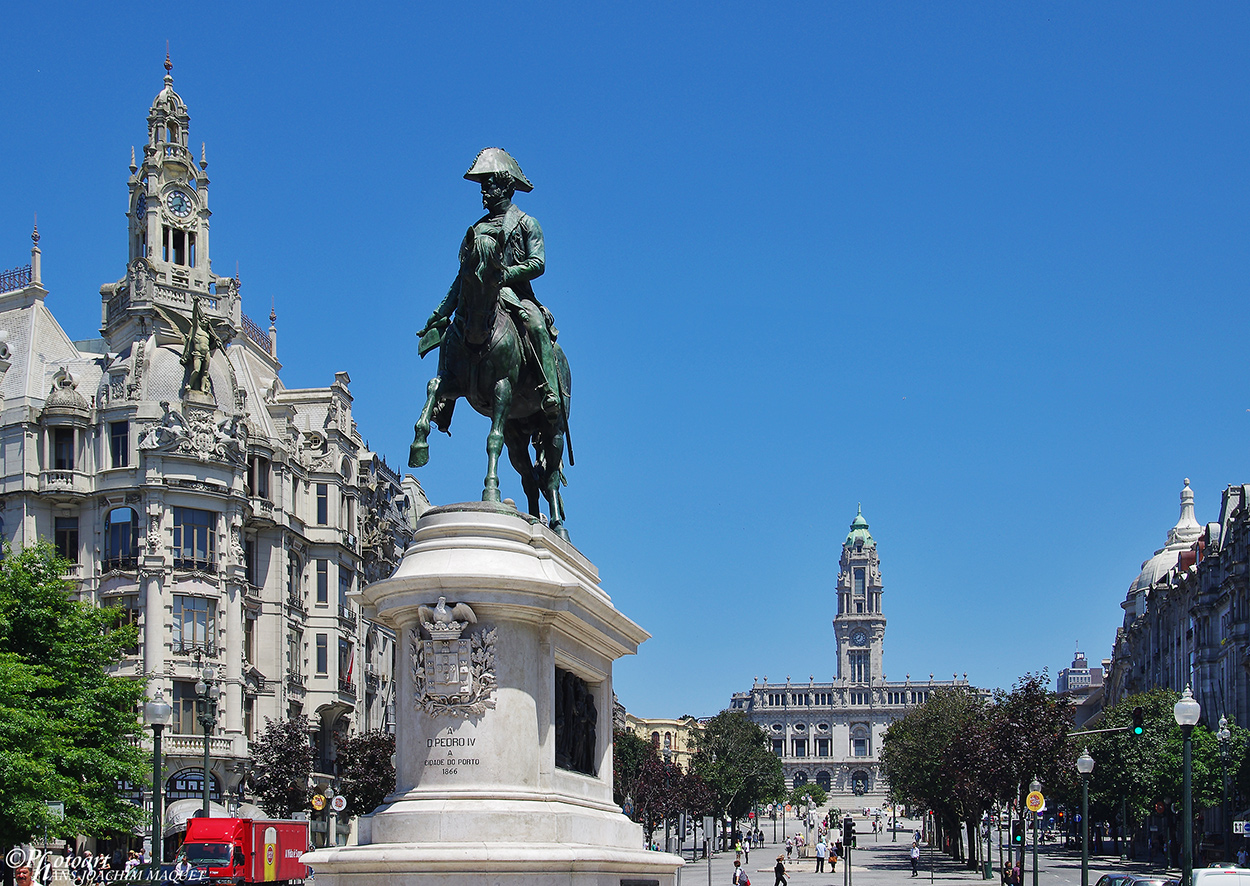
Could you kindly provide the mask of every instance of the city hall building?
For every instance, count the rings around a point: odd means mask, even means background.
[[[886,624],[877,545],[861,512],[856,517],[843,545],[836,587],[838,608],[832,624],[837,645],[837,677],[831,682],[771,682],[757,680],[748,692],[735,693],[730,704],[764,729],[774,752],[781,758],[787,789],[814,782],[830,793],[830,803],[843,808],[885,805],[888,788],[879,762],[882,738],[889,724],[915,706],[924,703],[935,689],[968,686],[967,679],[935,680],[931,673],[927,680],[886,681],[883,671],[883,647]]]
[[[165,737],[165,836],[174,840],[187,813],[199,807],[205,786],[202,765],[204,729],[197,717],[196,683],[207,670],[219,694],[208,738],[211,761],[209,796],[219,811],[258,815],[246,786],[251,744],[268,720],[308,715],[316,784],[333,786],[338,743],[350,733],[393,728],[395,635],[363,617],[352,596],[361,584],[390,575],[428,502],[414,478],[400,476],[366,447],[354,420],[348,373],[338,372],[322,387],[289,389],[280,378],[275,313],[266,329],[245,315],[239,280],[212,272],[208,164],[192,153],[189,113],[169,74],[137,129],[145,134],[142,152],[118,178],[125,187],[126,253],[117,257],[122,274],[101,287],[100,339],[73,340],[54,316],[43,284],[38,231],[29,264],[0,274],[0,536],[17,548],[48,539],[72,565],[69,577],[81,600],[116,608],[139,629],[139,640],[115,672],[147,682],[149,698],[159,689],[174,710]],[[150,787],[131,785],[131,800],[150,808]],[[325,820],[313,823],[315,842],[328,840]]]

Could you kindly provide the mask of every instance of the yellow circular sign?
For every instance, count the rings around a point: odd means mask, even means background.
[[[1041,811],[1044,805],[1044,798],[1040,791],[1032,791],[1027,795],[1026,804],[1029,810],[1035,813]]]
[[[312,808],[316,811],[321,811],[324,807],[326,803],[325,796],[318,794],[312,798],[311,802]]]

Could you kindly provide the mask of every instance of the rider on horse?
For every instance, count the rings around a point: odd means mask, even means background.
[[[485,234],[501,244],[502,286],[499,296],[529,344],[527,362],[536,363],[542,378],[541,403],[543,412],[550,416],[558,416],[562,407],[553,344],[558,334],[550,312],[536,299],[530,281],[544,273],[545,255],[542,230],[537,221],[514,206],[510,201],[515,190],[532,191],[532,185],[511,156],[500,148],[486,148],[480,152],[464,178],[481,184],[483,206],[488,212],[466,234],[460,253],[461,264],[474,247],[475,239]],[[421,334],[446,322],[454,313],[459,302],[461,281],[458,275],[446,296],[428,320]]]

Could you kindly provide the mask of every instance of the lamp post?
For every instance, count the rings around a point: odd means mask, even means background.
[[[201,670],[201,678],[195,685],[199,709],[197,718],[204,731],[203,766],[203,794],[202,817],[210,817],[210,739],[212,731],[216,725],[217,702],[221,689],[216,685],[214,668],[207,666]]]
[[[1082,842],[1081,886],[1088,886],[1088,781],[1095,765],[1095,761],[1086,748],[1076,762],[1076,767],[1081,776],[1082,782],[1082,811],[1081,816],[1082,834],[1081,838]]]
[[[154,738],[153,751],[153,784],[152,793],[153,811],[151,845],[151,857],[153,870],[158,870],[163,861],[162,855],[163,843],[161,822],[162,814],[162,777],[161,736],[163,729],[171,722],[172,708],[165,700],[161,689],[157,688],[155,695],[144,707],[144,723],[152,729]]]
[[[1183,807],[1182,830],[1182,876],[1180,886],[1191,886],[1193,865],[1192,842],[1192,732],[1201,715],[1201,705],[1192,697],[1191,687],[1187,686],[1181,698],[1174,707],[1174,719],[1181,728],[1183,736]]]
[[[1038,827],[1041,816],[1041,810],[1039,809],[1034,813],[1033,830],[1033,886],[1038,886]],[[1041,784],[1035,776],[1030,784],[1030,792],[1037,793],[1041,791]]]
[[[1219,741],[1220,755],[1222,770],[1222,799],[1221,814],[1223,841],[1223,858],[1226,862],[1230,858],[1231,838],[1229,824],[1228,795],[1228,748],[1231,732],[1228,728],[1228,722],[1226,716],[1221,716],[1217,736]]]

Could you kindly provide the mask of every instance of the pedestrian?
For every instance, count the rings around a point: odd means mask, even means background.
[[[752,842],[749,833],[747,837],[742,843],[744,864],[749,864],[749,853]]]
[[[778,854],[774,868],[775,878],[774,886],[788,886],[788,881],[786,877],[785,860],[786,856]]]
[[[791,856],[793,851],[794,845],[793,838],[787,838],[786,843],[786,855],[787,861]]]
[[[742,842],[739,838],[735,843],[734,849],[735,851],[735,861],[740,864],[742,859],[743,847]]]
[[[1248,853],[1246,848],[1243,844],[1238,850],[1236,854],[1237,864],[1239,867],[1243,867],[1247,866],[1247,861],[1250,860],[1250,853]]]
[[[913,878],[918,876],[920,856],[920,849],[918,841],[913,841],[910,850],[910,860],[912,872],[911,875]]]
[[[823,837],[819,837],[815,850],[816,862],[815,872],[819,873],[824,871],[824,865],[827,852],[827,848]]]

